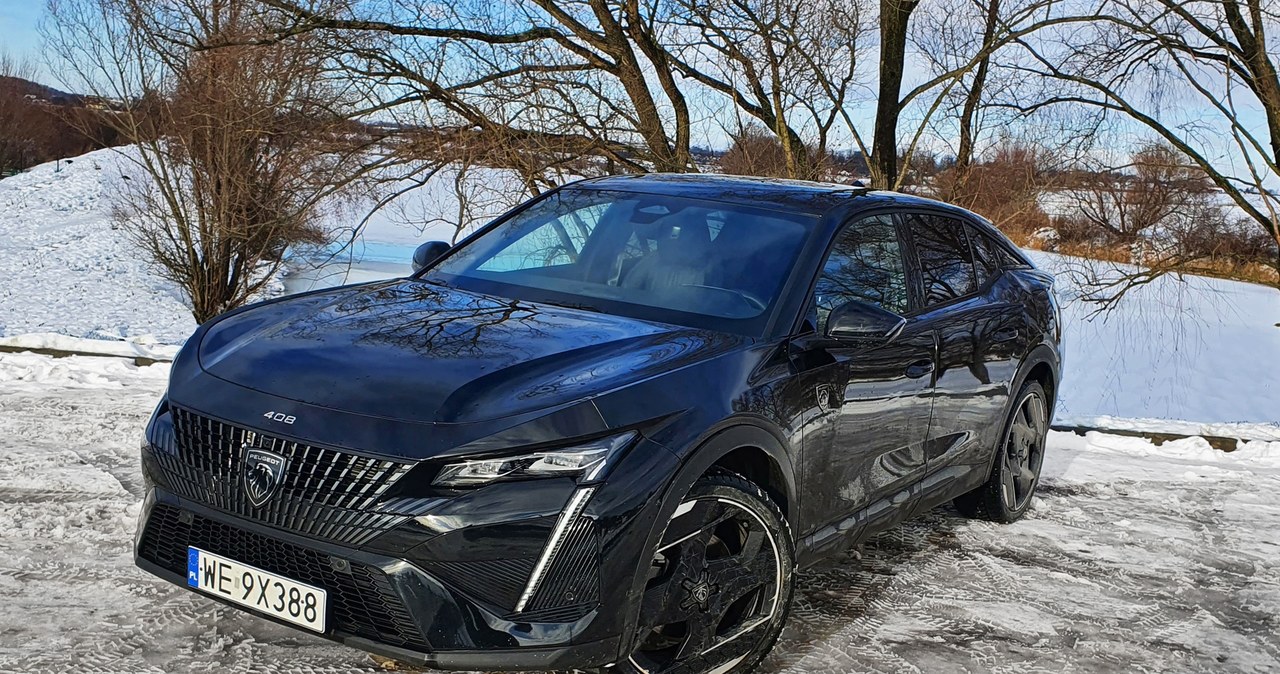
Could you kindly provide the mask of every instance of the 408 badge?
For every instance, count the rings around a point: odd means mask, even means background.
[[[273,411],[267,411],[262,416],[267,419],[273,421],[291,425],[296,421],[296,416]]]

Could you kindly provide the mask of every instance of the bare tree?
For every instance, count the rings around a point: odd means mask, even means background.
[[[1085,291],[1081,298],[1101,311],[1112,308],[1133,289],[1147,284],[1167,273],[1196,272],[1217,275],[1225,272],[1254,277],[1274,256],[1274,241],[1249,224],[1247,219],[1223,199],[1203,170],[1169,145],[1157,142],[1143,145],[1121,166],[1108,165],[1074,173],[1057,194],[1060,212],[1053,225],[1066,249],[1091,259],[1127,263],[1121,266],[1085,261],[1068,266],[1078,285]]]
[[[1028,241],[1033,232],[1049,224],[1049,219],[1039,201],[1053,183],[1049,153],[1036,144],[1021,141],[1005,140],[994,145],[973,159],[962,171],[958,165],[949,167],[938,175],[933,184],[938,194],[949,201],[981,214],[1017,241]]]
[[[0,49],[0,177],[46,162],[82,154],[114,143],[114,135],[99,120],[89,101],[83,97],[58,91],[34,81],[41,71],[31,58],[17,58]]]
[[[250,0],[59,0],[51,3],[47,38],[85,85],[118,103],[110,119],[132,146],[122,152],[132,168],[115,210],[118,221],[166,275],[188,295],[194,317],[201,322],[251,300],[272,278],[290,246],[325,244],[332,237],[319,218],[324,205],[351,188],[354,180],[383,160],[367,152],[367,134],[340,115],[349,92],[327,76],[328,65],[302,37],[254,44],[263,31],[261,5]]]
[[[0,173],[1,177],[9,172],[23,169],[35,163],[38,153],[36,136],[38,132],[34,127],[40,122],[36,118],[38,111],[33,110],[33,104],[26,98],[27,92],[21,89],[19,81],[31,81],[36,71],[35,64],[28,59],[18,58],[6,51],[0,50],[0,130]]]
[[[1049,105],[1085,105],[1119,115],[1150,131],[1197,166],[1215,186],[1271,238],[1280,242],[1280,198],[1271,189],[1280,174],[1280,78],[1276,77],[1279,46],[1274,40],[1280,21],[1272,5],[1262,0],[1100,0],[1082,3],[1075,11],[1093,16],[1089,23],[1022,42],[1035,61],[1027,70],[1056,81],[1057,94],[1023,106],[1026,111]],[[1260,113],[1261,125],[1251,124],[1249,111]]]
[[[625,0],[522,0],[508,4],[469,0],[445,6],[425,0],[400,0],[393,11],[370,16],[365,5],[317,7],[295,0],[262,0],[280,12],[282,34],[323,30],[340,32],[332,47],[347,56],[349,71],[371,83],[370,91],[390,95],[377,105],[382,109],[416,110],[415,123],[477,131],[512,142],[559,146],[568,154],[599,156],[617,168],[629,170],[694,171],[690,148],[691,122],[689,107],[654,18],[657,6]],[[380,40],[376,48],[352,49],[345,36],[368,35]]]
[[[1130,246],[1138,242],[1140,237],[1175,219],[1185,219],[1203,216],[1211,185],[1203,173],[1167,145],[1153,144],[1138,149],[1128,164],[1083,174],[1078,180],[1081,189],[1067,189],[1077,206],[1080,214],[1108,244]]]
[[[771,132],[758,125],[748,123],[732,135],[732,141],[729,148],[719,159],[718,163],[721,171],[728,174],[788,178],[796,177],[793,172],[795,166],[791,163],[795,156],[789,155],[783,143]]]
[[[867,9],[868,0],[820,0],[808,4],[775,0],[678,0],[664,21],[670,25],[672,60],[682,74],[733,102],[736,108],[760,125],[742,125],[734,140],[738,145],[747,140],[764,149],[758,130],[762,127],[775,136],[785,170],[777,173],[785,177],[820,179],[836,132],[848,127],[849,114],[865,68],[863,61],[871,47],[872,12]]]

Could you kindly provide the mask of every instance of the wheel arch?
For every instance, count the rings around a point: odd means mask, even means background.
[[[648,551],[655,549],[682,498],[700,477],[716,466],[740,473],[744,468],[768,477],[771,484],[762,484],[750,474],[743,476],[759,485],[770,497],[783,499],[778,504],[788,522],[793,537],[797,527],[795,519],[799,511],[796,490],[796,478],[793,461],[783,442],[775,433],[747,420],[735,419],[713,430],[691,445],[692,449],[685,454],[680,466],[661,493],[661,499],[642,549]],[[621,653],[629,654],[634,647],[635,627],[639,612],[638,598],[643,590],[648,565],[637,565],[630,595],[633,599],[620,641]],[[762,467],[760,461],[768,461]]]
[[[714,467],[720,467],[740,474],[758,485],[773,498],[793,526],[797,512],[797,480],[792,456],[777,433],[747,419],[737,419],[712,430],[691,444],[692,449],[686,452],[680,467],[664,494],[664,501],[678,500],[696,481]]]
[[[1048,408],[1051,423],[1059,387],[1059,359],[1056,352],[1048,345],[1042,343],[1034,348],[1022,361],[1010,386],[1009,393],[1000,422],[1002,432],[1007,423],[1019,393],[1028,380],[1038,381],[1049,398]],[[985,474],[989,474],[999,453],[996,447],[992,447],[989,455]]]
[[[1039,382],[1049,399],[1050,417],[1056,404],[1059,387],[1060,374],[1059,369],[1060,361],[1055,351],[1046,344],[1040,344],[1029,353],[1018,368],[1018,373],[1013,382],[1010,391],[1010,405],[1017,393],[1028,380],[1035,380]]]

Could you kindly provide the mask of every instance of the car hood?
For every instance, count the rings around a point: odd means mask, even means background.
[[[229,315],[210,326],[199,345],[199,363],[207,373],[231,383],[298,402],[353,413],[420,422],[460,423],[496,419],[574,402],[668,372],[740,346],[751,340],[725,333],[693,329],[550,305],[489,296],[408,279],[402,279],[279,300]]]

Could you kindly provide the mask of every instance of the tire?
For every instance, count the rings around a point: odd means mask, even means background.
[[[1011,524],[1021,518],[1030,507],[1042,468],[1049,422],[1048,398],[1039,382],[1032,381],[1024,384],[1016,398],[997,445],[991,471],[987,480],[982,486],[957,498],[953,502],[958,511],[967,517]]]
[[[789,613],[793,594],[794,550],[790,529],[779,507],[757,485],[735,473],[717,468],[696,482],[678,506],[654,552],[641,604],[634,653],[603,672],[634,674],[744,674],[755,668],[774,646]]]

